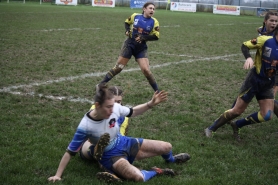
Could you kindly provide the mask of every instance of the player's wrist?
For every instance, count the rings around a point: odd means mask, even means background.
[[[150,102],[147,102],[146,104],[149,109],[153,108],[154,104],[153,106]]]

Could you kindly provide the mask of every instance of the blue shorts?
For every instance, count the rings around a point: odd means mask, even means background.
[[[131,164],[133,163],[138,152],[143,142],[143,138],[135,138],[119,135],[118,134],[117,142],[116,142],[114,147],[109,150],[104,152],[102,158],[100,162],[105,168],[106,169],[112,172],[113,172],[112,165],[121,158],[123,158],[129,161],[130,165]]]
[[[274,99],[273,88],[273,87],[275,83],[275,79],[274,78],[268,79],[270,78],[264,78],[260,76],[256,73],[256,69],[254,66],[248,73],[242,85],[240,90],[239,97],[247,103],[251,102],[251,101],[255,95],[257,100],[270,99]]]
[[[146,42],[139,43],[134,40],[135,39],[129,38],[123,43],[123,45],[121,49],[120,56],[130,59],[133,55],[135,58],[135,59],[142,58],[148,58],[147,48]]]

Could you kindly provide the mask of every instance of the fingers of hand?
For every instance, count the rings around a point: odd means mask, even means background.
[[[61,180],[61,178],[56,176],[52,176],[54,177],[50,177],[49,176],[48,181],[51,181],[55,182],[56,180],[58,180],[56,181]]]
[[[135,38],[136,42],[141,43],[141,41],[140,36],[138,36]]]

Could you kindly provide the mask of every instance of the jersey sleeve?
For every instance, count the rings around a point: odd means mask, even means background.
[[[80,149],[82,145],[82,144],[87,138],[87,136],[85,130],[82,130],[84,129],[78,127],[71,142],[70,143],[67,149],[69,151],[72,153],[77,153]]]
[[[271,39],[271,36],[267,36],[263,35],[264,36],[260,36],[254,39],[244,42],[243,44],[249,48],[250,49],[257,49],[262,48],[263,44],[264,46],[265,41],[269,39],[270,37]]]
[[[125,20],[125,23],[128,23],[130,25],[134,23],[134,18],[137,14],[138,16],[138,13],[135,13],[133,14],[128,18]]]
[[[151,32],[150,31],[150,35],[156,35],[158,39],[159,37],[159,29],[160,29],[158,20],[156,18],[152,18],[154,19],[154,26]]]
[[[131,108],[124,106],[121,105],[117,103],[114,104],[115,111],[116,109],[119,115],[119,117],[125,117],[130,116],[130,115],[132,112]]]

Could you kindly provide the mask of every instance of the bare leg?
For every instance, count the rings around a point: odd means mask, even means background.
[[[82,149],[81,151],[84,157],[89,160],[93,160],[88,154],[88,152],[87,154],[89,147],[92,145],[88,140],[83,144]]]
[[[269,113],[269,111],[273,112],[274,106],[274,100],[272,99],[263,99],[265,100],[260,100],[258,101],[260,108],[260,112],[263,117],[266,117]],[[271,116],[269,119],[270,119],[273,117]]]
[[[128,180],[139,181],[144,181],[143,175],[140,170],[132,165],[125,159],[122,158],[113,164],[113,168],[114,172],[126,179]]]
[[[144,139],[140,149],[137,155],[136,156],[136,160],[139,160],[155,156],[164,155],[162,154],[167,154],[172,150],[172,146],[170,143],[162,141],[154,140],[152,140]]]
[[[147,79],[149,83],[152,87],[155,90],[153,91],[158,91],[158,86],[154,77],[150,70],[149,63],[149,62],[148,58],[140,58],[135,60],[137,61],[142,72]]]

